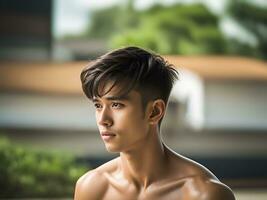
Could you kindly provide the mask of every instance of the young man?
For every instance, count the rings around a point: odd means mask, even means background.
[[[100,134],[104,142],[106,149],[110,152],[119,152],[120,156],[95,169],[88,172],[77,181],[75,192],[75,200],[150,200],[235,200],[234,196],[231,190],[217,179],[209,170],[197,163],[176,153],[167,147],[161,139],[160,132],[160,125],[166,110],[170,93],[175,80],[177,79],[177,71],[160,56],[137,47],[127,47],[110,52],[101,57],[83,70],[81,74],[81,78],[83,90],[86,95],[94,104],[96,110],[95,115]]]

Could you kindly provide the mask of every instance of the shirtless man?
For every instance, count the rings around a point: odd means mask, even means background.
[[[136,47],[127,47],[110,52],[104,55],[83,70],[81,74],[81,79],[84,93],[94,103],[96,119],[100,134],[104,142],[106,149],[110,152],[119,152],[120,156],[87,173],[80,177],[76,184],[74,199],[79,200],[201,200],[235,200],[234,196],[230,188],[219,181],[209,170],[197,163],[176,153],[166,146],[161,138],[160,131],[161,122],[166,110],[171,89],[177,77],[177,71],[160,56]]]

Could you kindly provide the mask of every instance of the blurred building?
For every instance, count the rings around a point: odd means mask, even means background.
[[[260,176],[266,178],[267,174],[263,168],[267,166],[267,148],[266,144],[267,138],[267,68],[265,62],[251,59],[236,57],[188,57],[168,56],[168,60],[177,66],[180,73],[180,79],[174,87],[167,113],[162,129],[164,141],[178,152],[209,164],[213,168],[223,175],[227,174],[232,178],[238,176],[256,177]],[[94,114],[94,108],[82,93],[79,77],[80,71],[88,63],[84,62],[54,63],[31,63],[1,62],[0,75],[0,132],[15,142],[36,148],[60,150],[90,159],[99,158],[107,158],[114,156],[107,153],[97,130]],[[253,165],[253,171],[249,165]],[[242,165],[243,171],[239,171]]]
[[[78,60],[85,60],[95,58],[105,52],[108,48],[106,42],[100,39],[76,38],[60,39],[55,37],[53,34],[54,30],[53,29],[55,22],[54,16],[55,14],[54,8],[56,4],[56,0],[44,0],[40,2],[33,0],[26,0],[22,1],[18,0],[0,0],[0,60],[33,61],[44,61],[51,60],[55,61]]]
[[[52,0],[37,1],[33,0],[26,0],[22,1],[18,0],[0,0],[0,59],[11,60],[43,60],[51,59],[52,55],[52,4]]]

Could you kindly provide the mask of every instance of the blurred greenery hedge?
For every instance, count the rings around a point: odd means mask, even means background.
[[[0,198],[29,197],[73,197],[75,183],[80,176],[88,170],[88,167],[77,164],[73,156],[62,154],[64,153],[47,152],[43,152],[20,147],[9,142],[7,139],[0,136]]]

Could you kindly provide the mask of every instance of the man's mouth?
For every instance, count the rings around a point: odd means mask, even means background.
[[[108,132],[104,131],[106,132],[101,132],[101,136],[103,140],[108,141],[112,139],[117,135],[111,132]]]

